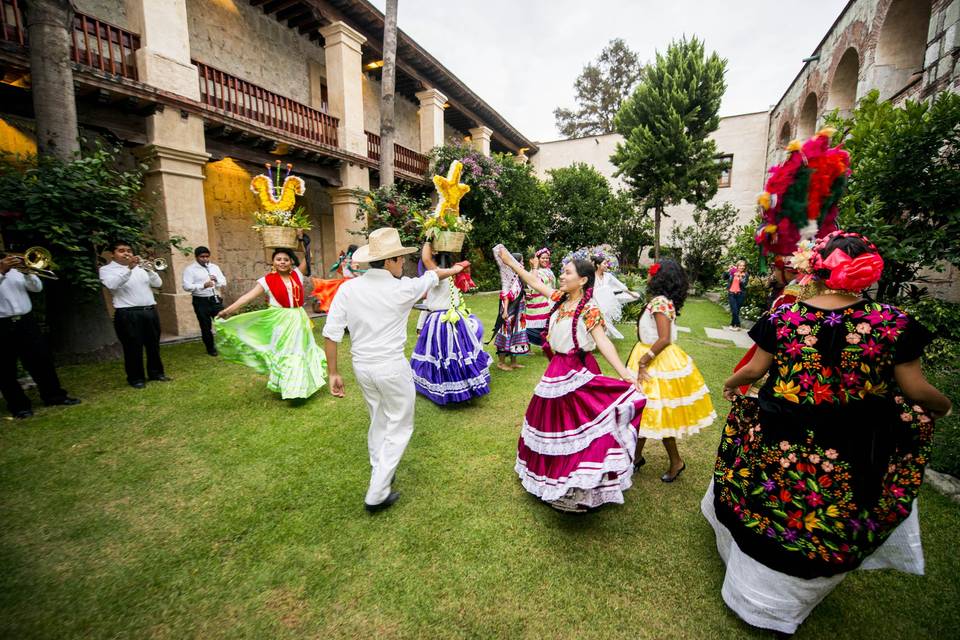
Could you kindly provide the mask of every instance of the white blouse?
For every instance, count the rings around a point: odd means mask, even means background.
[[[670,319],[671,325],[670,341],[675,343],[677,339],[676,314],[675,308],[672,301],[663,296],[657,296],[648,303],[641,317],[638,321],[638,339],[641,344],[651,345],[659,339],[659,334],[654,315],[657,313],[663,313]]]
[[[551,349],[557,353],[569,353],[574,350],[572,327],[573,313],[560,309],[550,316],[548,338]],[[588,352],[596,349],[596,344],[589,331],[598,324],[604,326],[603,317],[599,307],[594,300],[585,303],[577,322],[577,336],[580,349]],[[552,299],[554,303],[559,297],[560,291],[555,291]]]

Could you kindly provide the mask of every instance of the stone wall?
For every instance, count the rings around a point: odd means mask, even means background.
[[[131,29],[128,17],[126,2],[114,0],[73,0],[72,3],[76,11],[109,23],[127,30]]]
[[[228,158],[219,161],[208,163],[205,168],[204,199],[213,261],[220,265],[229,281],[224,298],[228,303],[249,290],[259,278],[269,270],[270,251],[263,248],[258,233],[252,229],[252,213],[257,207],[256,198],[249,188],[250,179],[260,168]],[[306,178],[306,194],[297,201],[308,209],[313,229],[309,231],[315,275],[324,274],[331,260],[323,256],[324,232],[332,226],[332,208],[328,191],[319,182]]]
[[[231,2],[224,0],[187,0],[191,53],[194,59],[304,104],[311,105],[309,62],[324,65],[324,49],[292,29],[244,1]]]
[[[395,115],[396,143],[413,151],[420,152],[419,106],[397,92],[394,99]],[[365,130],[379,134],[380,128],[381,81],[364,73],[362,86],[363,92],[364,126]]]
[[[804,64],[779,103],[772,110],[767,138],[767,164],[774,164],[782,160],[780,151],[790,139],[813,134],[827,112],[834,108],[849,109],[857,99],[876,89],[881,97],[900,103],[908,99],[922,99],[944,90],[960,91],[960,72],[956,67],[957,52],[960,47],[960,0],[857,0],[846,9],[813,53],[816,59]]]
[[[445,123],[444,126],[444,139],[447,145],[459,145],[463,144],[463,139],[466,133],[462,132],[450,125]]]
[[[26,123],[14,118],[6,120],[0,117],[0,152],[14,154],[36,154],[37,149],[36,144],[35,135],[32,129],[26,125]]]

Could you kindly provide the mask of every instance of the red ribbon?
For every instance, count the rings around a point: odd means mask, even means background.
[[[659,271],[661,267],[662,266],[658,263],[653,263],[649,268],[648,272],[650,276],[655,276]]]
[[[830,274],[825,283],[828,288],[851,291],[862,291],[878,281],[882,275],[884,264],[882,257],[876,253],[865,253],[851,259],[846,253],[841,250],[837,249],[822,263],[830,269]]]

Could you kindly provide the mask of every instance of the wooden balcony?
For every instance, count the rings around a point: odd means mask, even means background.
[[[202,103],[235,116],[252,120],[264,126],[326,146],[338,148],[338,119],[323,112],[275,93],[198,61],[193,62],[198,67],[201,99]]]
[[[79,13],[74,13],[74,27],[71,33],[72,44],[71,51],[71,61],[103,73],[136,80],[137,76],[134,53],[140,46],[139,35],[98,19]],[[22,11],[17,0],[0,0],[0,41],[24,48],[28,45],[27,32]]]
[[[428,157],[395,143],[394,148],[394,163],[397,170],[421,178],[426,174],[429,162]],[[379,161],[381,150],[381,136],[366,130],[367,142],[367,155],[371,160]]]

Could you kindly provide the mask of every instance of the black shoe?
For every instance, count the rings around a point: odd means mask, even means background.
[[[80,404],[82,400],[72,397],[66,396],[61,399],[57,401],[46,403],[48,407],[49,406],[63,405],[67,406],[71,406]]]
[[[141,389],[145,388],[146,384],[144,381],[136,381],[138,382],[133,382],[129,383],[130,386],[137,389]]]
[[[400,492],[391,492],[383,502],[375,505],[364,503],[364,508],[370,513],[375,513],[386,509],[393,505],[400,497]]]
[[[32,410],[26,409],[28,410],[23,410],[13,413],[13,418],[20,420],[29,418],[34,415]]]
[[[661,477],[661,481],[666,483],[670,483],[676,480],[679,476],[685,469],[685,462],[680,469],[672,476],[669,475],[669,472],[662,475]]]
[[[172,381],[172,379],[163,374],[159,374],[161,375],[155,377],[151,377],[150,380],[153,381],[165,382]]]
[[[639,471],[640,468],[646,464],[646,460],[645,459],[641,454],[634,464],[634,471]]]
[[[207,354],[210,356],[218,356],[219,354],[217,350],[215,349],[207,351]]]

